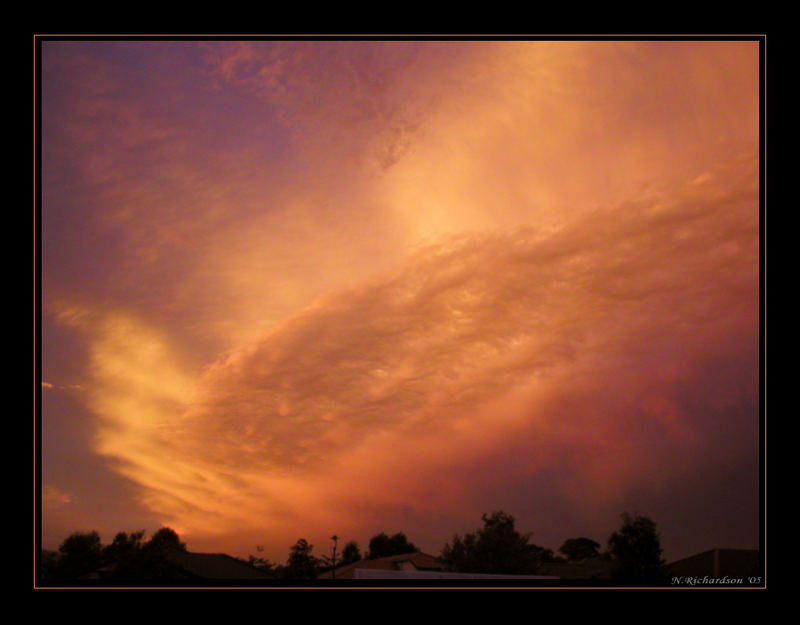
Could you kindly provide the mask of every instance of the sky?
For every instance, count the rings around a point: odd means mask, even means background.
[[[365,549],[374,534],[402,532],[423,551],[437,555],[453,535],[476,530],[483,514],[503,509],[536,544],[556,550],[567,539],[585,535],[604,545],[627,511],[655,520],[668,561],[713,548],[758,548],[760,533],[760,378],[759,66],[757,41],[461,41],[75,40],[41,42],[41,455],[42,546],[54,549],[73,531],[97,530],[106,543],[119,531],[175,529],[191,551],[257,554],[282,564],[299,537],[328,554],[334,534]]]

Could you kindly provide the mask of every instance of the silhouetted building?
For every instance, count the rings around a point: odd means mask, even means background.
[[[439,559],[428,554],[418,552],[363,560],[337,568],[335,572],[335,579],[487,579],[491,578],[502,579],[514,578],[537,579],[553,579],[553,576],[537,575],[497,575],[474,573],[456,573],[445,571],[443,565]],[[319,576],[320,579],[330,579],[334,577],[330,571]]]
[[[168,557],[172,563],[176,565],[186,578],[227,580],[228,579],[245,579],[256,580],[273,579],[274,576],[245,562],[224,554],[198,553],[171,549]]]
[[[274,579],[274,575],[257,568],[248,563],[225,554],[195,553],[167,546],[163,553],[172,568],[165,578],[181,580],[267,580]],[[80,578],[84,580],[112,580],[117,578],[114,564],[109,564],[94,572]],[[159,579],[161,575],[154,575],[145,570],[142,580]]]
[[[720,578],[725,576],[733,578],[743,578],[762,575],[760,552],[756,550],[734,549],[713,549],[674,562],[668,565],[671,575],[676,576],[706,577]]]
[[[608,580],[612,578],[612,569],[613,563],[608,559],[596,557],[572,562],[549,562],[540,564],[539,569],[539,573],[543,575],[553,576],[562,579],[587,580]]]
[[[365,570],[388,571],[443,571],[443,565],[437,558],[431,555],[419,552],[396,555],[373,559],[365,559],[339,567],[335,570],[335,579],[355,579],[359,578],[357,571]],[[334,577],[331,571],[320,574],[319,579],[329,579]]]

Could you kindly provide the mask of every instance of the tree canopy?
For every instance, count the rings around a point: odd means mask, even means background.
[[[660,537],[654,521],[647,517],[636,514],[622,513],[623,524],[620,529],[612,534],[608,542],[608,550],[613,560],[613,574],[615,578],[629,582],[649,582],[656,583],[664,581],[665,577],[664,568],[665,562],[662,558],[662,549],[660,543]]]
[[[186,547],[185,543],[181,542],[177,533],[172,529],[168,527],[161,527],[151,538],[148,544],[154,548],[169,547],[173,547],[182,551],[186,551]]]
[[[89,575],[118,580],[167,579],[178,576],[178,567],[168,558],[167,547],[185,550],[185,544],[180,541],[176,532],[169,528],[160,528],[149,541],[144,542],[145,531],[141,530],[134,533],[118,532],[110,544],[103,546],[99,534],[95,531],[84,533],[76,532],[63,541],[60,547],[58,560],[43,573],[49,578],[62,579],[76,579]]]
[[[144,531],[117,533],[110,544],[103,546],[98,532],[75,532],[63,541],[57,553],[42,552],[40,573],[43,579],[68,579],[93,578],[127,580],[174,579],[184,574],[177,563],[181,560],[175,550],[186,551],[186,546],[172,528],[162,527],[147,541]],[[446,544],[439,555],[446,571],[503,575],[538,574],[542,564],[555,561],[552,550],[533,544],[530,533],[523,534],[516,530],[514,517],[500,510],[482,516],[483,526],[463,536],[454,535],[451,543]],[[600,554],[600,543],[584,537],[565,540],[559,550],[570,563],[600,556],[610,561],[613,578],[628,583],[664,583],[666,579],[659,534],[654,521],[645,516],[624,513],[622,517],[622,526],[609,537],[606,553]],[[336,548],[339,538],[334,535],[331,556],[315,557],[312,545],[303,537],[291,546],[286,565],[276,565],[261,557],[250,556],[247,562],[277,577],[293,579],[316,579],[319,574],[341,565],[357,562],[363,557],[355,540],[347,542],[339,555]],[[371,538],[365,557],[372,559],[420,551],[401,531],[392,535],[381,532]]]
[[[578,538],[572,538],[565,541],[558,550],[570,561],[577,561],[600,556],[600,544],[593,540],[583,537]]]
[[[250,555],[248,558],[247,563],[254,567],[266,572],[273,574],[277,572],[278,570],[284,568],[259,555],[259,556]],[[256,546],[256,549],[259,554],[263,552],[264,548],[261,546]]]
[[[369,550],[367,555],[367,559],[373,559],[402,554],[419,552],[419,550],[413,543],[409,542],[405,534],[401,532],[395,534],[390,537],[386,533],[382,532],[373,536],[369,543]]]
[[[75,579],[94,571],[103,565],[103,553],[100,536],[95,530],[90,532],[75,532],[66,538],[59,547],[59,559],[54,571],[55,576],[60,578]]]
[[[320,563],[319,559],[312,555],[313,545],[309,544],[304,538],[300,538],[290,549],[290,552],[286,567],[283,570],[283,574],[287,577],[295,579],[315,579],[317,576],[317,570]]]
[[[357,542],[353,541],[349,541],[343,548],[341,555],[340,565],[344,565],[359,561],[362,557]]]
[[[514,517],[502,511],[495,511],[490,515],[482,514],[483,527],[462,537],[455,535],[452,544],[446,544],[440,556],[449,571],[495,574],[531,574],[536,572],[541,562],[552,560],[552,551],[530,543],[530,534],[521,534],[516,530]]]

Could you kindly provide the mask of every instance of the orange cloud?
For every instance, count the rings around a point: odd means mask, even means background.
[[[404,501],[425,510],[470,495],[448,486],[447,472],[526,439],[531,449],[515,470],[533,475],[554,462],[554,449],[587,454],[566,483],[578,498],[607,498],[665,470],[648,445],[658,439],[661,450],[707,446],[703,426],[668,393],[673,382],[698,375],[698,355],[721,336],[744,337],[757,334],[757,203],[749,190],[723,198],[679,197],[670,205],[641,203],[598,212],[553,234],[527,228],[496,235],[467,235],[420,250],[396,276],[324,297],[259,338],[230,350],[195,380],[174,363],[172,350],[152,332],[124,318],[112,317],[104,325],[93,350],[98,391],[93,405],[107,419],[98,432],[98,451],[122,460],[123,471],[143,486],[145,502],[191,533],[244,529],[282,532],[287,518],[308,518],[318,509],[327,524],[335,501],[339,523],[356,525],[357,510],[368,501],[379,508]],[[554,401],[574,402],[557,411]]]
[[[204,61],[194,75],[211,110],[248,115],[247,132],[205,129],[206,110],[162,112],[157,88],[142,95],[114,74],[110,63],[73,97],[58,148],[73,155],[88,207],[80,239],[94,254],[87,266],[96,282],[77,279],[55,262],[46,263],[45,286],[55,318],[80,330],[90,344],[89,404],[97,417],[95,450],[140,487],[141,501],[199,548],[204,542],[242,554],[269,535],[275,560],[299,537],[376,531],[391,518],[453,519],[459,511],[498,508],[506,484],[547,484],[577,509],[618,511],[624,496],[641,488],[667,489],[711,453],[715,427],[746,429],[757,414],[740,415],[758,393],[751,348],[758,338],[757,54],[751,42],[712,45],[651,42],[527,42],[367,44],[242,42],[204,45]],[[42,208],[48,223],[59,223],[61,203],[54,191]]]

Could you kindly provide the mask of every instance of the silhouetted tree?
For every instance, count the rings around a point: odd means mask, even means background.
[[[530,574],[536,572],[540,562],[553,560],[553,551],[529,543],[531,534],[521,534],[515,530],[515,519],[501,510],[488,515],[482,515],[484,526],[472,533],[467,534],[462,538],[455,534],[452,544],[446,544],[442,551],[441,556],[447,570],[459,572],[468,572],[494,574]]]
[[[271,573],[275,573],[276,565],[267,559],[260,556],[256,556],[250,555],[247,561],[250,565],[263,571]],[[256,550],[260,553],[264,550],[262,546],[256,546]]]
[[[129,534],[120,531],[110,544],[103,549],[103,560],[110,570],[109,576],[116,578],[125,578],[129,579],[140,578],[145,575],[142,553],[142,541],[146,531],[142,530]]]
[[[566,540],[561,546],[559,550],[568,560],[573,561],[584,560],[588,558],[592,558],[599,557],[599,552],[600,544],[595,541],[584,537],[579,538],[574,538]]]
[[[344,547],[341,554],[340,565],[344,565],[359,561],[362,557],[358,545],[355,541],[349,541]]]
[[[284,576],[294,579],[315,579],[317,576],[317,568],[320,562],[316,557],[312,555],[313,547],[306,540],[301,538],[290,548],[290,552],[286,567],[284,567],[283,572]]]
[[[141,548],[145,530],[131,533],[130,535],[124,532],[117,533],[112,542],[103,549],[104,560],[109,561],[118,561],[137,551]]]
[[[182,551],[186,551],[186,547],[185,543],[181,542],[177,533],[172,529],[168,527],[162,527],[154,534],[148,542],[148,548],[154,548],[171,547]]]
[[[545,562],[545,563],[554,562],[556,559],[554,553],[551,549],[542,547],[534,544],[529,544],[528,547],[530,555],[537,564]]]
[[[390,556],[417,552],[420,550],[412,543],[410,543],[404,533],[400,532],[395,534],[390,537],[382,532],[370,538],[369,549],[366,559],[373,559]]]
[[[103,556],[100,535],[95,531],[89,532],[75,532],[65,539],[58,548],[60,556],[53,573],[55,577],[63,579],[75,579],[93,572],[100,568],[103,563]]]
[[[647,517],[636,514],[632,515],[623,512],[622,517],[623,523],[622,527],[611,535],[608,542],[608,549],[613,561],[612,573],[615,578],[629,582],[638,582],[659,583],[665,581],[666,577],[664,569],[665,562],[661,557],[660,535],[657,531],[655,522]]]
[[[185,544],[180,542],[177,534],[169,528],[162,528],[147,543],[143,543],[144,530],[128,534],[124,532],[117,533],[111,544],[104,547],[101,543],[99,535],[96,531],[85,533],[76,532],[69,536],[60,546],[58,560],[43,573],[48,577],[63,579],[76,579],[90,574],[102,578],[135,581],[145,579],[163,579],[174,578],[179,575],[179,568],[169,559],[168,552],[170,548],[185,550]]]
[[[39,576],[44,580],[54,579],[57,575],[59,559],[59,553],[41,548],[37,563]]]
[[[181,576],[180,567],[169,557],[172,550],[186,551],[186,546],[180,540],[176,532],[170,528],[160,528],[148,541],[143,542],[144,530],[129,534],[122,532],[118,533],[111,544],[106,547],[103,552],[107,570],[103,576],[113,579],[130,581],[160,579],[175,579]]]

